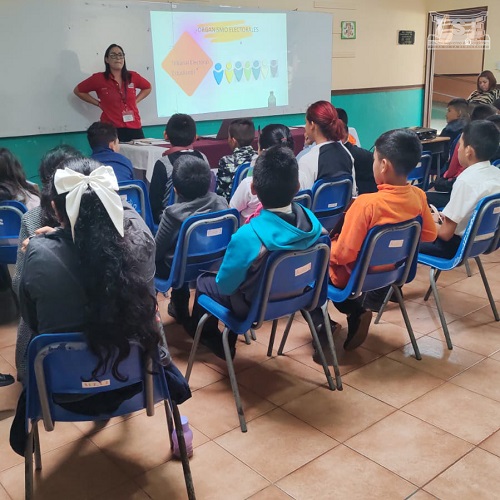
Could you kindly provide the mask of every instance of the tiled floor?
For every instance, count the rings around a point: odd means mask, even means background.
[[[194,366],[191,382],[194,396],[180,408],[188,416],[194,433],[195,449],[191,464],[198,499],[406,499],[483,499],[500,498],[500,324],[494,321],[478,274],[468,279],[463,268],[443,274],[439,286],[455,349],[447,350],[432,298],[425,304],[422,298],[428,282],[428,270],[422,267],[413,283],[405,287],[405,298],[423,358],[416,362],[399,310],[392,304],[379,325],[373,325],[365,345],[350,354],[341,349],[343,338],[337,340],[344,385],[343,392],[329,392],[321,367],[313,363],[308,329],[301,318],[296,319],[283,357],[265,357],[270,324],[257,332],[258,341],[248,346],[239,342],[235,364],[249,430],[241,434],[224,363],[204,350]],[[163,412],[160,407],[152,419],[143,412],[126,419],[114,419],[103,428],[90,424],[57,424],[54,433],[41,432],[43,469],[35,481],[36,499],[164,500],[186,498],[181,465],[171,458]],[[24,498],[24,467],[21,458],[9,450],[8,433],[20,386],[16,385],[0,389],[0,500]],[[166,314],[166,299],[160,304],[173,357],[184,372],[191,340]],[[15,325],[0,328],[0,372],[14,372]],[[494,295],[500,299],[500,253],[484,259]],[[332,308],[332,316],[345,325],[345,318]]]

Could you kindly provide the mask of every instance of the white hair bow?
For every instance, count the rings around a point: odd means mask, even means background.
[[[112,167],[108,166],[100,166],[94,170],[87,176],[83,174],[76,172],[69,168],[55,170],[54,184],[58,194],[68,193],[66,199],[66,211],[70,222],[73,239],[74,241],[74,228],[79,215],[80,205],[82,196],[89,185],[97,195],[102,203],[120,236],[124,237],[123,212],[123,205],[120,197],[117,192],[118,190],[118,183]]]

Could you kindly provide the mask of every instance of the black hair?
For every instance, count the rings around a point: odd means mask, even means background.
[[[284,148],[280,146],[273,146],[264,151],[258,158],[253,170],[253,185],[256,193],[264,208],[275,208],[284,207],[290,204],[298,190],[299,182],[298,166],[297,161],[292,151],[288,148]]]
[[[183,154],[173,163],[172,182],[174,187],[179,195],[188,200],[192,200],[206,195],[209,189],[211,181],[211,174],[210,167],[206,161],[193,155]]]
[[[131,75],[126,66],[125,54],[123,48],[116,44],[111,44],[106,50],[104,56],[105,70],[104,75],[105,79],[109,79],[111,74],[111,70],[110,65],[105,61],[109,56],[110,51],[115,47],[121,50],[124,55],[124,64],[121,71],[121,75],[124,87],[126,93],[128,85],[124,85],[129,83],[131,79]]]
[[[492,104],[494,108],[495,107],[499,112],[500,110],[500,98],[496,99]]]
[[[74,244],[78,258],[87,299],[85,315],[86,321],[84,331],[89,347],[98,359],[98,363],[92,374],[94,378],[111,366],[113,376],[122,381],[126,378],[119,373],[119,365],[128,355],[130,350],[129,340],[138,340],[147,353],[153,354],[159,342],[159,333],[156,321],[156,299],[151,293],[147,277],[140,275],[139,270],[144,257],[138,249],[137,241],[144,236],[138,235],[128,219],[124,219],[124,238],[120,236],[96,193],[88,185],[81,199],[79,214],[74,229]],[[100,163],[89,158],[83,158],[64,161],[64,167],[88,176]],[[70,225],[66,212],[66,193],[58,195],[54,187],[53,197],[59,216],[63,218],[68,232]]]
[[[171,116],[166,125],[165,132],[170,142],[173,146],[188,146],[192,144],[196,136],[196,126],[195,122],[191,116],[186,114],[177,113]]]
[[[479,104],[473,107],[470,117],[471,121],[484,120],[490,116],[496,114],[497,112],[496,108],[488,104]]]
[[[51,149],[47,152],[42,159],[39,168],[39,175],[42,185],[40,202],[41,210],[41,226],[57,227],[59,223],[51,206],[53,177],[56,170],[66,161],[73,158],[83,158],[82,153],[72,146],[64,144]]]
[[[346,111],[342,108],[340,108],[336,107],[337,112],[338,116],[339,119],[344,122],[345,125],[348,126],[348,116]]]
[[[276,145],[280,145],[285,146],[289,148],[293,151],[294,145],[294,141],[290,130],[287,126],[280,124],[269,124],[263,128],[260,134],[259,139],[259,145],[261,150],[265,150],[272,146]]]
[[[0,148],[0,187],[3,192],[2,198],[6,199],[14,200],[25,191],[37,196],[41,196],[37,186],[28,182],[23,169],[19,161],[9,149],[5,148]],[[18,201],[25,203],[28,201],[24,198]]]
[[[233,138],[237,143],[239,147],[245,147],[251,145],[255,137],[255,127],[253,121],[249,119],[235,119],[230,123],[228,131],[229,137]]]
[[[494,123],[500,131],[500,114],[494,114],[496,115],[492,115],[485,119],[488,121],[490,121]]]
[[[94,122],[87,130],[87,138],[90,146],[93,150],[100,147],[108,147],[110,143],[115,141],[118,137],[117,131],[115,127],[111,124],[98,121],[100,122]]]
[[[447,103],[447,107],[451,107],[455,109],[459,114],[461,118],[468,119],[469,117],[469,105],[466,99],[460,98],[456,98],[451,100]]]
[[[486,161],[493,157],[499,147],[500,139],[500,132],[495,124],[487,120],[477,120],[467,124],[464,128],[462,135],[463,143],[465,147],[469,146],[473,148],[478,161]]]
[[[380,160],[385,159],[391,163],[397,175],[406,176],[413,170],[421,159],[422,151],[422,145],[417,135],[414,131],[406,129],[394,129],[384,133],[376,140],[375,145],[377,155]]]

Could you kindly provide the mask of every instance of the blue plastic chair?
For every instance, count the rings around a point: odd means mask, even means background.
[[[311,210],[317,217],[324,227],[329,231],[333,229],[352,198],[352,192],[353,180],[351,176],[345,175],[332,178],[325,178],[317,180],[313,186],[312,191],[312,201]]]
[[[402,223],[381,225],[373,227],[367,234],[346,288],[340,289],[332,285],[328,285],[328,299],[334,302],[342,302],[347,299],[359,297],[362,293],[390,286],[391,290],[386,297],[384,304],[388,301],[393,291],[396,295],[417,360],[421,359],[420,353],[399,287],[413,280],[416,273],[418,249],[421,230],[421,220],[417,218]],[[330,322],[326,321],[327,317],[326,307],[324,309],[326,329],[330,329]],[[390,270],[380,270],[381,265],[383,269],[390,265]]]
[[[500,232],[500,194],[496,194],[484,198],[477,204],[462,238],[460,245],[454,257],[450,259],[441,258],[419,253],[418,258],[419,263],[430,267],[430,286],[423,299],[427,301],[432,291],[435,300],[446,341],[449,349],[453,348],[448,328],[442,308],[436,283],[442,271],[451,270],[466,263],[469,258],[474,258],[478,266],[481,277],[496,321],[500,321],[500,319],[480,257],[484,253],[490,253],[498,248],[498,236]]]
[[[430,171],[432,162],[432,154],[428,152],[423,152],[420,162],[417,165],[409,174],[407,178],[410,183],[424,190],[424,191],[428,189]]]
[[[156,234],[158,227],[154,224],[151,206],[146,186],[144,182],[140,180],[132,180],[126,181],[119,182],[119,193],[122,199],[127,202],[139,213],[146,223],[146,224],[151,231],[153,235]]]
[[[27,212],[26,206],[20,202],[12,200],[0,202],[0,264],[15,264],[17,257],[18,242],[21,225],[21,219],[23,214]]]
[[[231,197],[233,196],[237,188],[243,179],[247,176],[251,166],[251,162],[247,162],[238,166],[238,167],[233,178],[232,186],[231,191]]]
[[[184,473],[185,481],[189,499],[194,499],[195,495],[180,417],[177,406],[170,397],[163,367],[149,359],[138,342],[130,342],[130,355],[120,363],[118,370],[125,380],[119,380],[113,376],[110,366],[96,377],[92,377],[92,373],[97,365],[97,358],[90,350],[82,333],[63,333],[61,334],[45,334],[34,337],[28,348],[28,365],[26,393],[26,416],[25,423],[28,436],[25,454],[25,476],[26,498],[31,498],[33,491],[33,452],[37,471],[42,468],[38,428],[38,421],[42,419],[47,432],[53,431],[55,421],[71,422],[103,420],[137,411],[146,408],[148,417],[154,415],[155,403],[164,402],[171,448],[172,450],[172,413],[174,419]],[[83,397],[125,388],[132,386],[138,391],[130,399],[126,400],[114,411],[96,416],[89,415],[64,408],[61,394],[79,395]]]
[[[265,321],[274,320],[269,344],[272,349],[278,318],[302,311],[305,316],[315,344],[321,357],[322,364],[330,390],[336,389],[318,339],[317,333],[310,316],[309,311],[326,301],[327,271],[330,252],[329,237],[322,237],[315,246],[303,251],[281,251],[271,252],[263,268],[250,310],[246,318],[239,318],[230,310],[221,305],[207,295],[200,295],[197,302],[208,311],[199,321],[189,358],[186,373],[186,380],[190,377],[203,326],[210,315],[217,317],[225,325],[222,338],[229,376],[242,432],[247,432],[247,427],[228,343],[228,334],[230,330],[237,334],[245,334],[250,328],[259,329]],[[333,360],[338,390],[342,385],[331,330],[328,334],[328,341]]]
[[[493,160],[492,165],[495,166],[500,167],[500,159],[498,159],[494,161]]]
[[[293,200],[294,202],[298,203],[307,208],[310,209],[312,205],[312,191],[308,189],[306,189],[298,192],[295,196]]]
[[[201,273],[210,269],[221,261],[232,236],[239,226],[239,212],[235,209],[229,209],[223,211],[194,215],[186,219],[181,226],[172,263],[170,275],[168,279],[155,278],[155,287],[158,292],[166,294],[170,288],[180,288],[186,283],[194,281]]]

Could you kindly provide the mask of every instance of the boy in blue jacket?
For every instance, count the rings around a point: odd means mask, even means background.
[[[322,233],[322,226],[311,211],[292,201],[299,188],[298,165],[293,153],[288,147],[274,146],[263,152],[258,158],[253,171],[252,193],[257,195],[263,206],[261,213],[239,229],[232,237],[217,275],[205,274],[199,277],[197,283],[197,294],[193,311],[193,327],[206,311],[197,304],[197,297],[201,294],[208,295],[243,318],[247,315],[265,262],[270,252],[278,250],[300,250],[307,249],[315,243]],[[218,329],[218,320],[212,316],[205,324],[200,341],[212,350],[217,356],[224,358],[221,333]],[[229,342],[232,357],[234,357],[237,335],[230,331]]]

